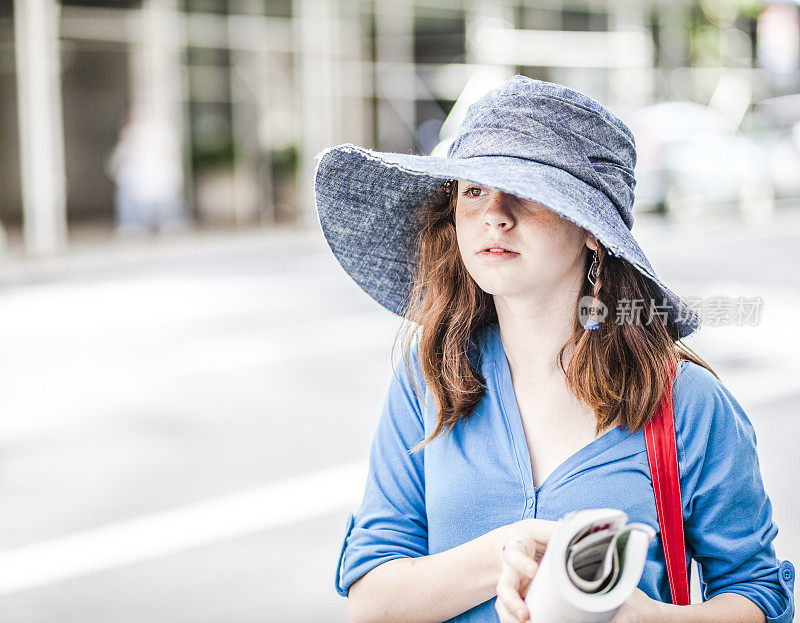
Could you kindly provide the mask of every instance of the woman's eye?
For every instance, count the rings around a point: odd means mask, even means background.
[[[483,190],[482,188],[474,186],[469,186],[461,193],[465,196],[476,198],[480,196],[480,194],[473,194],[472,191],[477,191],[479,192]]]

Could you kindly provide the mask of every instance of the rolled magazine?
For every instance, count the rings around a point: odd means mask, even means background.
[[[655,536],[654,528],[642,523],[627,523],[628,516],[621,510],[604,508],[571,512],[562,517],[556,530],[550,539],[525,598],[531,613],[531,619],[537,623],[606,623],[611,621],[622,604],[629,598],[641,579],[650,543]]]

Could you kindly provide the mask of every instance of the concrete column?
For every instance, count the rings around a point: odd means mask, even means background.
[[[185,174],[184,161],[184,102],[186,91],[186,78],[181,55],[185,42],[185,28],[176,0],[143,0],[142,9],[131,25],[134,30],[133,44],[130,55],[133,108],[146,121],[157,126],[164,135],[159,143],[165,147],[155,154],[172,173],[175,198],[183,204],[184,198],[183,191]]]
[[[655,94],[655,74],[652,35],[648,30],[644,11],[648,7],[631,4],[608,1],[609,17],[609,32],[633,32],[641,34],[638,49],[630,50],[621,40],[616,51],[615,66],[611,69],[609,85],[609,104],[613,109],[622,111],[637,108],[653,101]]]
[[[294,91],[296,100],[295,109],[297,113],[295,117],[298,152],[298,220],[300,224],[309,227],[318,227],[313,190],[314,156],[323,148],[336,143],[337,93],[336,81],[337,73],[337,38],[335,30],[338,0],[293,0],[293,20],[296,87]]]
[[[261,210],[258,190],[256,165],[259,151],[257,127],[259,122],[256,92],[260,87],[269,89],[268,81],[260,84],[256,80],[256,63],[265,61],[265,55],[252,50],[236,49],[232,44],[230,53],[231,57],[230,86],[232,118],[232,133],[234,157],[233,197],[232,195],[234,222],[236,226],[252,224],[256,221]],[[236,33],[232,27],[235,22],[233,16],[228,16],[231,44]],[[248,19],[260,19],[251,15]]]
[[[256,117],[255,126],[258,130],[256,136],[256,162],[260,163],[257,179],[260,195],[257,200],[258,222],[263,225],[271,223],[276,219],[275,192],[275,183],[272,170],[273,164],[271,151],[276,145],[270,116],[276,96],[273,91],[278,80],[284,81],[285,77],[281,73],[279,68],[274,67],[272,53],[266,50],[258,53],[253,60],[255,66],[253,70],[255,75],[254,83],[258,88],[253,95],[255,99]],[[285,106],[285,102],[281,102],[280,106]]]
[[[66,180],[64,158],[63,122],[60,77],[60,51],[58,30],[59,8],[56,0],[17,0],[14,9],[16,65],[17,80],[24,238],[25,252],[30,255],[47,255],[56,253],[66,246],[67,231],[66,214]]]
[[[514,72],[515,66],[498,63],[498,58],[492,45],[487,45],[485,39],[480,32],[483,27],[515,29],[515,19],[514,8],[509,2],[488,0],[466,0],[465,4],[466,14],[466,62],[470,64],[487,66],[485,70],[492,66],[497,74],[511,76]]]
[[[687,77],[686,69],[690,66],[689,50],[691,45],[688,27],[689,19],[689,7],[677,3],[658,6],[658,13],[661,29],[659,40],[659,57],[660,61],[654,86],[653,101],[688,98],[693,94],[691,84]]]
[[[374,136],[371,100],[373,93],[373,82],[367,67],[372,65],[370,36],[364,26],[367,20],[363,20],[365,6],[358,3],[343,3],[340,8],[340,24],[341,60],[339,66],[339,86],[341,122],[340,135],[344,140],[361,145],[371,145]]]
[[[416,78],[414,62],[413,4],[406,0],[380,0],[375,2],[376,41],[375,90],[377,101],[377,148],[389,151],[407,152],[415,148],[416,114]]]

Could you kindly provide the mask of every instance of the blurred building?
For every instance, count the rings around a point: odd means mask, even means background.
[[[0,0],[0,225],[28,254],[50,254],[64,248],[70,233],[87,225],[111,225],[114,221],[114,185],[106,165],[127,115],[135,105],[167,125],[183,149],[177,151],[183,176],[183,197],[193,223],[201,228],[283,224],[314,225],[312,179],[315,153],[328,145],[351,142],[386,150],[430,153],[464,113],[453,103],[465,103],[516,72],[580,89],[621,112],[663,99],[689,99],[707,104],[721,82],[734,74],[754,100],[799,91],[798,3],[745,0],[542,0],[535,2],[500,0],[67,0]]]

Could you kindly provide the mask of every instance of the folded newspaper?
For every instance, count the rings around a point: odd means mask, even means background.
[[[531,619],[539,623],[606,623],[612,620],[620,606],[628,599],[640,581],[650,543],[655,536],[654,528],[642,523],[627,523],[628,516],[622,511],[614,509],[592,509],[568,513],[562,517],[546,548],[525,599],[531,613]]]

